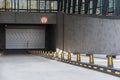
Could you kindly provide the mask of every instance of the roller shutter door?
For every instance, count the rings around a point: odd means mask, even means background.
[[[6,49],[41,49],[45,48],[45,29],[6,29]]]

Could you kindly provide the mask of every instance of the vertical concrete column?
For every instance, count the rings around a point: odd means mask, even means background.
[[[70,62],[71,58],[71,53],[69,51],[68,55],[68,59]]]
[[[81,55],[79,54],[77,54],[77,62],[80,62],[81,60]]]
[[[89,62],[90,64],[94,64],[94,58],[93,54],[89,54]]]
[[[113,59],[112,55],[108,55],[107,58],[108,56],[108,67],[113,67]]]

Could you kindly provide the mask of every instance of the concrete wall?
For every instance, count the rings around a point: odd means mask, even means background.
[[[63,31],[58,31],[57,34],[60,34],[62,32],[64,33],[64,36],[58,35],[57,38],[58,36],[57,44],[62,44],[64,44],[64,48],[63,50],[70,52],[76,53],[75,52],[91,54],[106,54],[115,55],[120,54],[120,19],[112,18],[93,17],[77,15],[64,15],[64,26],[63,24],[64,29]],[[63,21],[58,20],[58,21],[58,29],[63,26],[59,23]],[[59,45],[58,48],[61,48],[61,46]],[[62,43],[61,42],[62,39],[64,39]]]
[[[15,24],[13,23],[18,24],[41,24],[40,19],[42,16],[46,16],[48,19],[48,23],[46,24],[56,24],[56,13],[35,13],[21,12],[22,13],[14,12],[0,12],[0,23],[3,23],[1,24],[6,23],[10,23]]]
[[[56,33],[55,36],[56,34],[56,48],[63,50],[64,50],[64,40],[63,36],[64,36],[63,23],[64,25],[63,16],[65,16],[61,13],[58,13],[57,18],[57,25],[55,29]]]
[[[16,13],[8,12],[0,12],[0,24],[37,24],[41,24],[40,21],[41,16],[47,16],[48,18],[48,23],[46,24],[56,24],[57,22],[57,26],[55,28],[55,32],[56,40],[55,42],[56,48],[67,51],[72,52],[86,53],[89,54],[89,53],[96,54],[112,54],[112,55],[116,54],[120,54],[120,33],[120,18],[108,17],[99,17],[93,16],[95,17],[76,15],[68,15],[60,13],[59,12],[56,16],[56,13],[20,13],[14,12]],[[4,43],[3,41],[2,43]]]

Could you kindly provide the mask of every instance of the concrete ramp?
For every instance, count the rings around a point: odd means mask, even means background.
[[[12,56],[1,56],[0,59],[0,80],[120,80],[120,78],[118,77],[117,77],[110,75],[104,73],[98,72],[91,70],[79,67],[56,61],[47,59],[39,56],[27,55],[18,55],[20,56],[14,55],[10,55]]]

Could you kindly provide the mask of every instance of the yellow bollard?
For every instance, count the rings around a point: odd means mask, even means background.
[[[40,50],[39,53],[40,55]]]
[[[58,58],[58,52],[56,52],[56,58]]]
[[[109,55],[108,58],[108,67],[113,67],[113,59],[112,55]]]
[[[44,51],[42,53],[44,56]]]
[[[54,52],[52,52],[52,57],[54,57]]]
[[[42,51],[40,51],[40,54],[42,54]]]
[[[81,61],[81,57],[80,54],[77,54],[77,62],[80,62]]]
[[[48,55],[48,50],[47,52],[47,57]]]
[[[38,51],[36,51],[36,54],[38,54]]]
[[[61,58],[62,59],[64,59],[64,53],[62,51]]]
[[[89,57],[89,62],[90,64],[94,64],[94,58],[93,54],[90,54]]]
[[[48,56],[50,56],[50,51],[48,51]]]
[[[70,62],[71,58],[71,53],[68,53],[68,59]]]
[[[47,53],[47,51],[45,51],[45,56]]]
[[[45,51],[43,51],[43,55],[45,55]]]
[[[48,50],[47,52],[47,57],[48,55]]]

